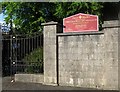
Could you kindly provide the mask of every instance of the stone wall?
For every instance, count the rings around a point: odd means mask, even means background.
[[[117,31],[116,28],[109,31],[108,29],[104,29],[104,33],[100,32],[94,33],[85,34],[71,35],[60,35],[59,33],[58,38],[58,46],[59,51],[58,55],[59,61],[58,59],[59,65],[59,84],[62,85],[66,85],[82,87],[106,89],[118,89],[118,52],[117,54],[118,48],[118,39],[117,41],[118,33],[118,29]]]
[[[117,89],[118,91],[118,83],[119,85],[118,78],[118,72],[119,68],[118,59],[118,32],[119,24],[118,26],[118,21],[108,21],[103,25],[104,29],[102,31],[98,32],[94,32],[76,33],[57,33],[58,29],[58,25],[56,22],[52,22],[43,24],[44,26],[44,82],[47,84],[56,84],[70,86],[74,86],[91,88],[108,89]]]

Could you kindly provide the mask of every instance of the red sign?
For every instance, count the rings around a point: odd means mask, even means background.
[[[63,19],[64,31],[65,32],[81,32],[94,31],[98,31],[98,23],[99,25],[98,20],[98,16],[96,15],[84,14],[81,13],[74,15]]]

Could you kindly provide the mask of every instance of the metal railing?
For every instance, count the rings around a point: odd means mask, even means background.
[[[3,67],[3,74],[9,73],[8,74],[8,75],[11,74],[9,75],[13,74],[12,75],[16,73],[43,73],[43,54],[42,56],[43,50],[43,34],[41,33],[37,34],[29,35],[10,35],[8,34],[4,35],[2,40],[3,44],[3,54],[2,52],[3,56],[1,57],[3,57],[2,61]]]

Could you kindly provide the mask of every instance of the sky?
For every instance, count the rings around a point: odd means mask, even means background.
[[[5,23],[4,18],[4,16],[2,12],[0,15],[0,24],[1,24]],[[4,31],[8,32],[9,31],[9,27],[2,27],[2,29],[6,29]]]
[[[4,17],[2,12],[0,15],[0,23],[4,23]]]

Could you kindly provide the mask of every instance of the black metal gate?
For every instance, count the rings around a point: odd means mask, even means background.
[[[2,39],[3,44],[2,57],[2,63],[3,76],[14,76],[14,74],[21,73],[43,73],[43,37],[42,33],[37,33],[39,34],[35,33],[37,34],[27,35],[8,35],[10,34],[3,35],[3,41]]]

